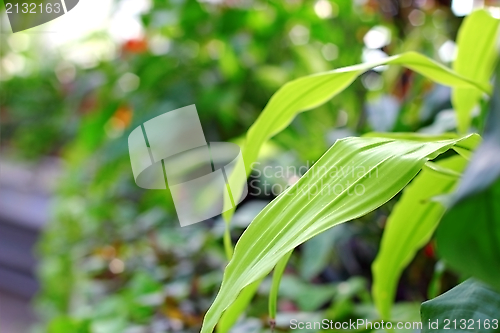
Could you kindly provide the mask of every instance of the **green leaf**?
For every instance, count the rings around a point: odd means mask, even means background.
[[[462,175],[461,173],[453,170],[437,163],[431,162],[427,162],[424,167],[426,167],[424,169],[433,171],[440,174],[440,175],[453,178],[453,179],[457,179],[461,177]]]
[[[446,266],[443,260],[438,260],[434,266],[434,271],[427,290],[427,296],[429,299],[437,297],[439,295],[442,288],[442,281],[443,276],[446,271]]]
[[[348,138],[337,141],[297,183],[290,187],[261,211],[242,235],[237,244],[232,258],[225,271],[221,288],[215,300],[205,317],[202,332],[211,332],[222,314],[234,301],[243,288],[267,275],[281,258],[287,253],[314,236],[336,225],[362,216],[384,204],[405,187],[408,183],[420,170],[426,162],[457,144],[470,149],[478,142],[478,136],[468,136],[463,138],[433,142],[422,142],[377,138]]]
[[[455,139],[458,135],[455,133],[445,133],[437,135],[431,135],[422,133],[410,132],[371,132],[362,136],[366,137],[379,137],[395,139],[417,141],[424,142],[446,140]]]
[[[457,183],[457,178],[453,178],[431,169],[424,169],[405,190],[388,219],[381,242],[380,250],[372,266],[373,278],[372,294],[376,305],[382,319],[390,319],[390,311],[394,301],[395,293],[400,276],[405,267],[410,263],[418,250],[429,241],[433,233],[445,211],[444,207],[439,203],[432,201],[432,197],[450,192]],[[446,168],[458,173],[465,168],[466,160],[460,156],[455,156],[436,163],[439,168]]]
[[[89,320],[81,320],[68,317],[64,316],[60,316],[52,319],[49,323],[47,329],[47,333],[64,333],[69,332],[82,333],[86,333],[90,332],[90,324]]]
[[[487,84],[474,82],[455,73],[449,69],[422,55],[414,52],[408,52],[375,62],[359,64],[297,79],[286,84],[274,94],[257,120],[248,131],[243,157],[248,172],[251,164],[257,159],[260,148],[266,140],[280,132],[289,125],[297,113],[311,109],[324,103],[348,87],[358,76],[375,67],[382,65],[401,65],[421,74],[438,83],[455,87],[466,87],[489,93],[490,88]]]
[[[274,270],[271,288],[269,295],[269,316],[273,321],[276,317],[277,307],[277,301],[280,283],[289,259],[293,251],[293,249],[279,260]]]
[[[395,139],[408,140],[424,142],[434,141],[447,140],[456,138],[457,133],[445,133],[437,135],[430,135],[421,133],[407,132],[382,133],[374,132],[363,135],[365,137],[379,137]],[[461,147],[459,143],[453,147],[456,152],[468,160],[469,160],[473,152],[467,147]]]
[[[262,145],[269,139],[287,127],[298,113],[312,109],[321,105],[329,100],[349,86],[358,76],[375,67],[382,65],[401,65],[421,74],[436,82],[453,87],[461,87],[474,89],[487,93],[491,90],[488,83],[477,83],[454,72],[448,68],[422,55],[414,52],[408,52],[374,62],[355,65],[300,78],[286,84],[274,94],[256,121],[249,129],[243,149],[243,158],[247,174],[251,173],[251,166],[257,159]],[[235,193],[242,193],[244,184],[234,184],[236,176],[230,175],[230,181]],[[233,211],[229,210],[223,214],[227,222]]]
[[[422,333],[431,332],[488,332],[497,331],[499,327],[500,299],[500,294],[494,291],[485,285],[473,279],[469,279],[445,293],[429,301],[422,303],[421,308],[421,312],[423,327]]]
[[[479,146],[466,170],[457,190],[453,195],[451,200],[452,206],[445,215],[437,230],[436,236],[438,252],[449,266],[462,273],[471,275],[483,281],[500,290],[500,208],[498,204],[500,200],[500,81],[497,79],[488,117],[483,143]]]
[[[472,275],[481,280],[500,290],[500,204],[500,181],[497,181],[492,187],[487,190],[467,198],[461,201],[448,211],[442,220],[437,230],[436,236],[438,253],[450,267],[463,273]]]
[[[478,83],[487,84],[492,74],[497,56],[496,46],[498,30],[499,20],[494,18],[485,10],[479,10],[472,13],[465,18],[458,32],[457,39],[457,46],[458,48],[457,57],[453,64],[453,68],[455,72]],[[458,127],[459,132],[464,133],[468,131],[470,125],[472,108],[478,103],[481,97],[481,92],[475,88],[454,87],[452,93],[452,104],[457,113]]]
[[[217,326],[216,333],[227,333],[231,328],[237,321],[246,308],[253,298],[258,289],[259,286],[263,280],[259,280],[254,282],[243,289],[243,290],[238,296],[235,302],[225,311],[220,320]]]
[[[500,177],[500,79],[500,64],[496,71],[497,78],[494,87],[494,91],[489,108],[483,142],[474,153],[473,158],[466,171],[457,191],[453,196],[453,203],[456,203],[474,194],[486,190],[496,179]]]

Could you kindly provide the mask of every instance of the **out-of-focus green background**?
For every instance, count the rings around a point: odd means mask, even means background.
[[[136,332],[197,331],[221,281],[226,260],[222,240],[224,224],[220,217],[181,229],[168,191],[141,189],[134,184],[127,146],[128,133],[146,120],[179,107],[196,104],[207,141],[230,141],[239,143],[275,91],[286,82],[305,75],[377,59],[410,50],[424,54],[446,65],[453,61],[456,33],[463,16],[476,7],[492,5],[481,1],[457,0],[371,0],[267,1],[249,0],[167,1],[154,0],[82,1],[74,10],[53,22],[26,32],[9,34],[4,6],[0,38],[0,119],[1,125],[0,166],[0,332],[23,332],[30,323],[36,332]],[[455,129],[455,122],[449,99],[449,89],[398,67],[381,67],[367,73],[340,95],[313,111],[299,115],[289,127],[264,148],[252,181],[265,166],[311,166],[337,138],[373,131],[415,131],[439,133]],[[287,317],[314,316],[325,312],[331,319],[367,318],[375,313],[369,297],[370,265],[375,256],[386,217],[395,202],[391,202],[360,220],[335,228],[307,242],[295,252],[283,281],[279,305],[278,330],[285,329]],[[418,302],[426,297],[434,271],[433,246],[429,243],[404,273],[397,295],[402,313],[418,314]],[[255,215],[300,174],[261,176],[233,217],[232,237],[236,240]],[[234,332],[268,331],[266,297],[270,281],[265,281],[245,318],[238,322]],[[440,288],[444,291],[456,282],[455,276],[446,276]],[[38,317],[28,315],[31,301]]]

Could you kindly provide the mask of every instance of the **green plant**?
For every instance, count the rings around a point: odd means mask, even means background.
[[[475,255],[477,265],[467,266],[472,256],[463,264],[458,264],[457,240],[451,231],[438,232],[438,244],[442,243],[443,259],[461,272],[474,275],[498,288],[498,273],[494,267],[498,267],[499,253],[490,249],[499,245],[500,220],[497,216],[498,209],[492,202],[498,202],[498,193],[495,186],[469,204],[459,203],[477,190],[463,190],[467,195],[460,192],[467,182],[481,151],[473,154],[480,142],[479,135],[454,136],[424,136],[413,134],[378,134],[368,137],[343,139],[336,142],[297,183],[289,188],[263,210],[253,221],[237,243],[231,260],[225,271],[220,291],[205,317],[202,332],[211,332],[225,311],[233,311],[232,304],[243,310],[242,304],[250,300],[248,289],[255,290],[255,285],[277,265],[275,281],[279,281],[289,252],[310,238],[338,224],[364,215],[382,205],[398,193],[414,178],[389,219],[379,255],[373,266],[374,279],[373,296],[382,319],[390,319],[395,287],[400,274],[419,248],[429,240],[445,211],[442,196],[452,192],[459,182],[458,196],[452,202],[457,204],[446,214],[440,229],[444,229],[451,224],[446,221],[460,219],[465,222],[464,209],[471,213],[482,204],[488,209],[480,218],[489,224],[493,239]],[[480,10],[469,16],[459,32],[459,49],[454,71],[444,67],[417,53],[407,53],[375,63],[348,67],[299,79],[284,86],[273,96],[259,118],[249,130],[244,148],[244,157],[247,168],[257,159],[260,148],[265,141],[285,128],[299,112],[311,109],[325,102],[348,86],[355,78],[368,69],[384,64],[397,64],[405,66],[437,82],[451,86],[454,90],[454,100],[458,114],[459,131],[466,132],[470,123],[470,110],[484,93],[491,95],[489,81],[497,55],[494,46],[499,21]],[[488,152],[497,151],[499,136],[487,133],[487,139],[481,147],[490,144]],[[451,148],[460,155],[434,163],[428,162]],[[322,195],[321,189],[341,186],[342,190],[336,196]],[[363,171],[358,174],[337,172],[350,165],[359,166]],[[353,197],[348,194],[358,184],[367,189],[362,196]],[[270,294],[270,317],[275,315],[276,291]],[[500,109],[492,102],[491,118],[497,125]],[[490,181],[480,189],[485,190],[498,176],[497,168],[486,178]],[[487,237],[488,230],[482,229],[472,233],[480,239]],[[475,27],[486,22],[488,30],[485,34]],[[472,156],[473,160],[461,180],[466,161]],[[470,52],[477,44],[482,53]],[[378,172],[377,177],[370,177],[374,169]],[[448,253],[449,244],[456,244]],[[464,228],[460,229],[465,238]]]
[[[428,295],[437,295],[458,281],[452,269],[464,278],[471,274],[495,285],[495,249],[485,214],[474,214],[478,206],[495,207],[487,202],[497,191],[488,187],[496,173],[478,169],[485,183],[483,190],[459,200],[446,195],[462,190],[467,162],[480,140],[478,135],[467,135],[470,129],[485,136],[477,154],[495,142],[484,132],[490,92],[489,81],[496,57],[492,42],[499,22],[483,10],[467,16],[456,39],[459,51],[450,69],[430,59],[442,59],[438,50],[445,40],[454,40],[459,21],[442,1],[396,2],[398,14],[389,13],[383,1],[252,1],[256,6],[240,7],[241,1],[152,1],[150,10],[142,15],[144,38],[114,45],[115,54],[98,55],[91,63],[73,62],[63,51],[48,57],[36,44],[34,35],[28,37],[30,48],[8,48],[13,42],[7,34],[0,35],[2,71],[14,59],[25,59],[26,71],[2,76],[0,100],[1,148],[8,158],[30,157],[32,163],[48,154],[64,160],[63,175],[57,191],[52,218],[39,245],[41,290],[37,302],[43,322],[39,331],[102,333],[158,329],[187,332],[198,331],[222,278],[222,271],[232,254],[232,242],[244,232],[225,275],[224,289],[206,318],[205,332],[216,323],[218,332],[227,332],[235,323],[242,332],[250,322],[264,326],[267,307],[271,318],[282,319],[284,307],[337,320],[350,318],[418,320],[418,308],[428,284],[417,290],[410,274],[426,281],[435,259],[426,253],[437,240],[439,260]],[[132,179],[126,141],[130,129],[159,114],[195,102],[208,139],[240,142],[251,124],[244,147],[247,170],[258,157],[264,167],[274,163],[301,165],[320,159],[300,182],[272,202],[244,233],[249,222],[274,196],[249,197],[228,225],[233,212],[228,212],[225,233],[215,219],[189,228],[179,228],[168,192],[140,190]],[[458,135],[436,130],[434,137],[415,133],[438,123],[443,111],[451,106],[446,90],[432,80],[453,87],[451,101],[459,119]],[[377,50],[393,56],[372,63],[350,66],[362,60],[367,46],[363,38],[371,31],[388,31],[391,40]],[[368,133],[377,129],[368,109],[380,101],[382,109],[396,108],[395,120],[383,130],[414,133]],[[340,247],[358,240],[369,255],[359,271],[346,269],[350,251]],[[70,47],[104,45],[108,47],[115,43],[104,30]],[[314,185],[326,181],[332,190],[345,185],[346,193],[342,196],[315,194]],[[136,91],[123,91],[118,81],[133,74],[141,81]],[[316,4],[331,4],[331,17],[325,18],[315,12]],[[339,170],[356,162],[362,175],[342,175]],[[356,185],[364,185],[371,193],[358,199],[348,195],[356,191]],[[412,11],[427,18],[420,26],[407,21]],[[255,246],[249,235],[260,235],[266,230],[265,238]],[[383,240],[370,276],[370,269],[383,229]],[[482,217],[473,233],[469,216]],[[321,169],[333,170],[338,177],[322,176]],[[326,152],[336,138],[357,135],[363,137],[342,139]],[[399,287],[407,293],[394,300],[400,275]],[[500,156],[494,149],[485,151],[485,156]],[[446,212],[442,202],[457,205]],[[472,249],[462,245],[471,243],[485,246]],[[447,243],[451,230],[458,241]],[[264,276],[275,266],[272,280]],[[481,263],[469,264],[475,257],[482,257]],[[365,214],[351,223],[339,224]],[[373,275],[372,296],[368,290]],[[285,83],[311,73],[319,73]],[[440,297],[432,302],[439,307]]]

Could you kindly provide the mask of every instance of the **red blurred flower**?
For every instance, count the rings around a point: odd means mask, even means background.
[[[133,115],[133,111],[132,108],[127,105],[122,105],[117,109],[112,118],[114,123],[118,126],[123,128],[127,128],[130,124],[132,120]]]
[[[435,252],[434,243],[431,241],[426,245],[424,249],[424,253],[427,257],[432,258],[434,258],[435,254]]]
[[[122,51],[126,53],[142,53],[146,52],[148,48],[148,44],[147,40],[144,38],[142,39],[131,39],[126,41],[122,46]]]

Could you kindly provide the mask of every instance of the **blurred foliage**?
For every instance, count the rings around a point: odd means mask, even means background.
[[[40,51],[36,37],[30,36],[30,47],[20,49],[11,35],[1,34],[2,79],[0,93],[1,145],[2,155],[34,163],[47,155],[60,157],[65,163],[51,217],[39,245],[41,291],[36,303],[45,322],[37,329],[50,332],[137,332],[196,331],[219,286],[226,261],[222,244],[223,223],[217,219],[180,229],[168,191],[142,190],[133,183],[126,138],[133,128],[157,115],[190,104],[196,104],[207,141],[239,141],[275,91],[287,81],[306,75],[406,51],[419,51],[436,60],[448,63],[446,44],[451,46],[461,19],[454,17],[445,1],[300,1],[231,1],[212,2],[154,0],[142,19],[145,37],[116,43],[105,32],[91,35],[71,47],[98,46],[93,57],[75,63],[61,49],[48,54]],[[260,156],[264,166],[311,165],[337,138],[369,131],[425,131],[437,134],[455,128],[445,114],[450,105],[449,90],[409,71],[390,67],[371,70],[333,100],[311,112],[299,115],[292,124],[269,143]],[[294,253],[284,277],[277,306],[278,313],[294,312],[297,317],[305,312],[324,311],[336,321],[351,318],[378,318],[369,298],[370,270],[385,221],[394,204],[390,203],[349,225],[340,226],[307,242]],[[403,277],[396,299],[403,301],[424,300],[435,262],[432,242],[421,251]],[[249,195],[233,217],[233,236],[236,240],[251,220],[277,193]],[[267,328],[266,280],[246,313],[248,317],[235,326],[241,331]],[[284,186],[301,174],[264,180]],[[446,273],[442,287],[453,285],[457,278]],[[22,58],[24,69],[14,65]],[[287,325],[277,322],[278,329]]]

